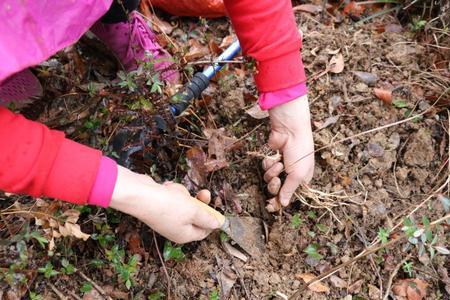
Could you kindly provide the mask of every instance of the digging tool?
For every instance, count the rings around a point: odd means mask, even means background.
[[[220,222],[222,231],[224,232],[244,250],[253,257],[258,257],[264,249],[263,232],[260,219],[251,217],[242,217],[228,216],[226,217],[209,206],[199,201],[193,202],[214,216]],[[235,41],[208,67],[202,72],[196,73],[190,82],[180,92],[176,94],[169,100],[171,104],[169,109],[172,117],[177,117],[188,108],[194,99],[198,98],[201,94],[208,86],[211,80],[217,72],[221,70],[226,63],[224,62],[233,58],[240,50],[240,45],[238,41]],[[142,145],[137,145],[122,153],[120,161],[124,164],[133,153],[143,150],[145,143]],[[168,128],[166,121],[162,116],[158,115],[154,117],[156,125],[159,131],[166,132]],[[124,132],[124,136],[129,135]]]

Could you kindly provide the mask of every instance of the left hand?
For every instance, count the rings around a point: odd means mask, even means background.
[[[312,178],[314,169],[314,146],[310,118],[309,105],[307,96],[306,95],[299,98],[276,107],[269,111],[271,122],[271,133],[269,139],[269,146],[274,150],[280,150],[284,162],[280,162],[281,157],[269,157],[263,160],[263,167],[265,171],[264,179],[268,184],[268,188],[271,193],[279,196],[270,199],[266,209],[271,212],[281,209],[280,203],[284,207],[289,205],[291,198],[300,184],[308,184]],[[288,174],[282,187],[279,176],[283,170]]]

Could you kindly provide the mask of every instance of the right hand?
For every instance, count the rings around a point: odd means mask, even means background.
[[[135,173],[123,167],[119,166],[117,180],[110,205],[113,208],[133,216],[145,223],[158,233],[172,241],[178,243],[185,243],[203,239],[209,235],[212,231],[221,227],[221,222],[217,217],[219,213],[215,216],[210,212],[211,208],[204,203],[209,201],[209,192],[205,191],[199,194],[208,196],[202,198],[202,202],[190,196],[188,190],[182,185],[170,182],[159,184],[154,181],[148,176]]]

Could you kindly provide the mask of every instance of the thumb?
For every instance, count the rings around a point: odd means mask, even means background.
[[[286,135],[280,133],[276,131],[272,130],[269,137],[268,143],[271,149],[274,150],[279,150],[283,147],[286,142]]]
[[[297,173],[290,173],[286,178],[284,183],[280,191],[279,196],[280,203],[284,206],[288,206],[293,195],[300,184],[301,182],[301,178],[300,178],[295,174]]]
[[[206,229],[212,230],[220,228],[225,220],[225,217],[217,211],[205,204],[197,200],[194,200],[196,205],[198,206],[193,218],[193,224],[201,228]]]

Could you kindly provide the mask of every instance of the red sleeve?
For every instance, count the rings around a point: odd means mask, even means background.
[[[225,6],[229,15],[242,47],[244,54],[251,56],[257,61],[257,72],[255,75],[256,84],[260,92],[270,92],[294,86],[307,80],[306,79],[300,53],[301,45],[301,40],[295,20],[292,8],[291,0],[224,0]]]
[[[25,119],[23,116],[15,114],[4,108],[0,107],[0,189],[7,192],[27,194],[35,197],[46,196],[79,204],[86,203],[96,177],[101,157],[101,152],[66,139],[63,132],[51,130],[42,124]]]

